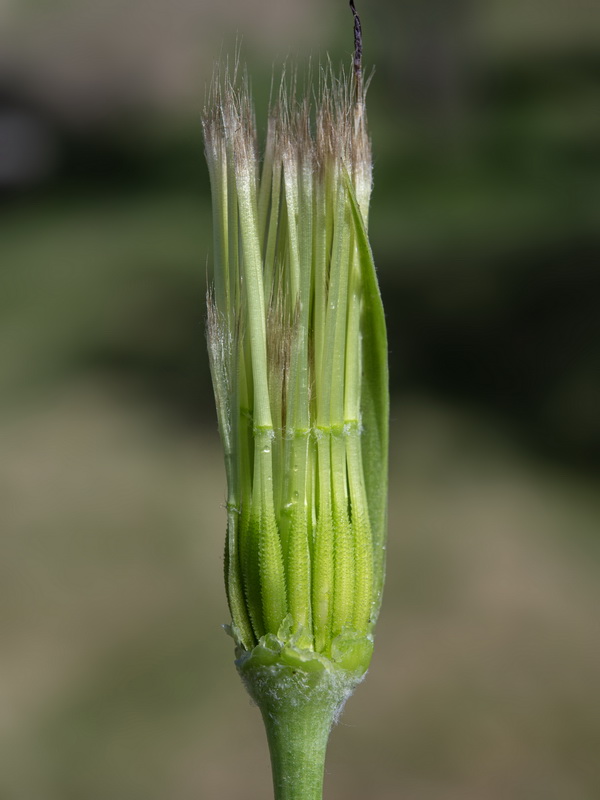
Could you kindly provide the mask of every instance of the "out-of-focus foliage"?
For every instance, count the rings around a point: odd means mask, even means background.
[[[269,781],[258,714],[248,706],[230,661],[230,644],[217,627],[227,619],[220,572],[225,495],[203,338],[205,266],[210,260],[211,222],[198,114],[214,56],[241,32],[260,104],[268,101],[271,61],[295,49],[330,47],[334,61],[351,53],[351,16],[345,4],[291,3],[80,3],[6,3],[0,18],[0,624],[4,632],[0,676],[0,795],[7,800],[124,798],[265,797]],[[460,800],[590,800],[600,793],[595,744],[600,734],[596,572],[600,511],[592,479],[599,455],[600,270],[599,39],[593,4],[560,0],[473,3],[408,0],[366,5],[362,10],[366,58],[378,67],[367,99],[376,160],[371,232],[388,319],[394,397],[388,581],[371,680],[358,692],[332,742],[327,796]]]

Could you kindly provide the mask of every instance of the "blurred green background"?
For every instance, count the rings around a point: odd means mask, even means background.
[[[351,17],[345,1],[127,0],[56,2],[5,0],[0,11],[0,796],[4,800],[131,800],[264,799],[271,793],[263,728],[234,671],[231,644],[218,625],[228,620],[221,577],[225,487],[203,337],[204,296],[211,245],[210,200],[198,118],[214,57],[243,37],[263,125],[272,65],[287,57],[348,59],[351,48]],[[596,800],[600,795],[600,633],[598,628],[600,515],[597,481],[600,458],[600,226],[600,11],[592,0],[363,0],[365,59],[377,68],[368,99],[376,165],[371,230],[388,319],[393,393],[388,581],[372,670],[332,736],[326,778],[327,800]]]

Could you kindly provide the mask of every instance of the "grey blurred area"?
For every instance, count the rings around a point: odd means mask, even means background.
[[[210,198],[198,118],[215,58],[234,54],[239,42],[252,75],[262,133],[274,63],[350,59],[353,26],[346,2],[131,0],[54,2],[6,0],[0,7],[0,756],[1,800],[187,800],[216,797],[253,800],[270,796],[269,768],[261,722],[234,672],[232,646],[219,626],[229,620],[221,581],[225,486],[203,336],[205,292],[211,252]],[[372,668],[331,738],[325,794],[331,800],[595,800],[600,794],[600,635],[598,630],[600,510],[597,482],[600,457],[600,150],[600,11],[589,0],[403,0],[360,4],[367,68],[376,67],[368,98],[376,171],[370,231],[389,323],[392,396],[388,579]]]

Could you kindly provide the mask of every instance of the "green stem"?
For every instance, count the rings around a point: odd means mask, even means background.
[[[325,757],[330,731],[346,700],[362,678],[362,674],[337,667],[328,660],[316,658],[302,662],[289,651],[273,663],[265,663],[261,655],[248,655],[237,662],[238,669],[250,694],[260,708],[265,726],[271,758],[275,800],[322,800]]]
[[[263,713],[271,759],[275,800],[321,800],[322,796],[326,749],[333,719],[330,709],[317,707],[316,702],[309,702],[299,707],[287,706],[274,719],[267,713]]]

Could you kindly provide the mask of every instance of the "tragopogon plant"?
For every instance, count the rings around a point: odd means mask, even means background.
[[[366,230],[372,182],[371,153],[366,123],[360,24],[355,12],[355,56],[350,75],[322,68],[314,95],[298,96],[294,80],[284,80],[270,113],[264,159],[259,160],[252,102],[246,76],[218,69],[203,116],[206,154],[212,188],[214,227],[214,284],[208,295],[208,338],[211,367],[228,484],[225,578],[239,673],[263,715],[269,741],[276,800],[320,800],[322,791],[325,752],[331,726],[368,667],[372,652],[372,631],[379,609],[383,585],[386,520],[388,389],[385,321]]]

